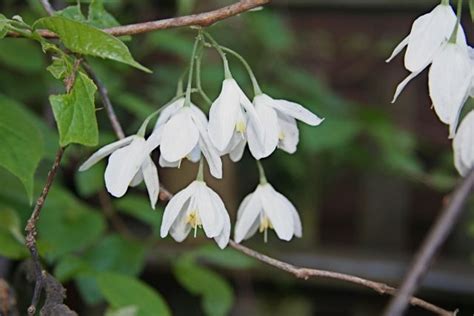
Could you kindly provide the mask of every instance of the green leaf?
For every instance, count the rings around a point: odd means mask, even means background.
[[[147,198],[141,196],[128,194],[128,195],[120,199],[115,200],[114,203],[118,211],[134,217],[148,224],[152,227],[155,234],[158,235],[159,233],[162,220],[162,210],[159,209],[155,210],[151,209],[150,204]]]
[[[62,283],[66,282],[70,280],[76,276],[81,274],[90,272],[91,270],[90,266],[81,258],[77,256],[73,255],[68,255],[63,257],[62,257],[58,264],[54,267],[54,274],[58,281]]]
[[[8,99],[0,95],[0,149],[0,165],[16,176],[20,180],[24,186],[31,204],[33,196],[33,180],[35,171],[43,155],[43,140],[40,132],[31,118],[31,115],[19,107],[15,107]]]
[[[206,314],[210,316],[228,315],[233,303],[233,293],[232,289],[226,281],[220,276],[214,272],[198,265],[188,257],[182,257],[175,265],[173,270],[176,277],[180,284],[193,294],[202,296],[202,307]]]
[[[62,55],[61,57],[53,57],[53,62],[47,67],[47,71],[51,73],[53,77],[59,80],[62,80],[72,74],[73,70],[73,63],[70,57],[66,55]]]
[[[106,311],[105,316],[137,316],[138,314],[138,307],[134,306],[127,306],[121,308],[110,310],[110,309]]]
[[[474,22],[474,0],[470,0],[469,2],[469,6],[471,18],[472,22]]]
[[[0,14],[0,39],[4,38],[8,32],[8,30],[7,26],[9,25],[9,21],[4,15]]]
[[[37,73],[43,70],[45,65],[44,56],[39,46],[32,42],[26,39],[21,39],[7,38],[0,41],[0,62],[12,69],[25,73]]]
[[[38,224],[39,237],[45,247],[45,254],[49,259],[54,260],[69,253],[83,249],[97,242],[105,228],[105,223],[103,215],[97,210],[92,209],[85,205],[65,191],[56,186],[54,186],[49,193],[47,203],[45,203],[41,218]]]
[[[76,53],[108,59],[127,64],[143,71],[148,72],[152,72],[134,60],[130,52],[125,44],[117,38],[98,29],[92,26],[59,16],[53,16],[40,19],[33,26],[35,29],[42,28],[48,29],[56,33],[60,38],[63,44],[71,51]]]
[[[121,24],[115,19],[115,17],[108,12],[105,8],[102,0],[92,0],[89,6],[88,19],[87,23],[100,29],[118,26]],[[131,40],[131,36],[121,36],[120,39],[124,41]]]
[[[236,269],[247,269],[252,267],[256,264],[254,260],[231,248],[226,248],[222,250],[218,248],[213,245],[206,245],[187,254],[195,256],[200,259],[204,259],[205,261],[225,268]]]
[[[91,168],[85,171],[75,173],[75,182],[80,196],[85,197],[89,197],[95,194],[104,189],[105,186],[104,181],[105,164],[102,160],[93,167],[95,168]]]
[[[78,72],[73,86],[71,90],[68,94],[50,96],[50,102],[52,106],[55,119],[57,123],[60,137],[60,145],[65,146],[71,143],[76,143],[88,146],[96,146],[98,143],[98,127],[95,113],[94,96],[96,88],[92,80],[88,78],[86,74]]]
[[[138,309],[137,316],[153,316],[157,315],[164,316],[171,315],[170,310],[163,298],[152,288],[138,279],[123,275],[114,273],[101,273],[98,277],[98,283],[101,290],[108,303],[114,308],[118,308],[130,306],[136,306]]]
[[[10,208],[11,207],[0,206],[0,255],[2,255],[12,259],[20,259],[28,256],[28,251],[25,245],[23,236],[20,230],[20,219],[17,212]]]
[[[60,16],[74,20],[80,22],[86,22],[86,19],[82,13],[80,6],[81,5],[72,5],[74,6],[69,6],[62,10],[54,12],[56,16]]]

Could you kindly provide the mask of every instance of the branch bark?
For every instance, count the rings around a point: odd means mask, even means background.
[[[408,304],[410,297],[414,294],[421,283],[422,279],[429,267],[439,249],[446,239],[454,226],[462,211],[463,207],[471,192],[474,186],[474,170],[473,168],[452,194],[450,201],[442,211],[438,219],[431,229],[424,241],[401,285],[395,296],[388,305],[384,315],[387,316],[398,316],[403,314]]]
[[[54,162],[48,174],[46,182],[41,194],[37,200],[35,206],[26,226],[25,231],[27,232],[26,239],[26,245],[30,252],[33,261],[36,281],[31,304],[28,309],[28,315],[35,315],[36,311],[36,306],[38,303],[43,285],[43,273],[38,251],[36,241],[37,229],[36,225],[41,213],[45,201],[55,177],[61,161],[64,152],[64,148],[60,147],[56,154]]]
[[[103,31],[115,36],[132,35],[140,34],[160,30],[188,26],[200,26],[204,27],[209,26],[217,22],[269,3],[272,0],[242,0],[231,5],[214,10],[198,14],[145,22],[126,25],[103,29]],[[54,33],[46,30],[39,30],[38,33],[45,38],[55,38],[58,36]],[[39,0],[47,12],[52,15],[54,12],[48,0]],[[9,33],[9,36],[20,36],[17,34],[13,33]]]

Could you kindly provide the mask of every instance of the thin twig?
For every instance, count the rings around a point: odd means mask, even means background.
[[[54,162],[48,174],[46,182],[41,194],[37,200],[34,208],[25,228],[26,234],[26,245],[30,252],[33,260],[36,281],[31,304],[28,310],[28,315],[34,315],[36,311],[36,306],[38,303],[43,284],[43,277],[42,268],[36,243],[37,228],[36,225],[41,213],[41,211],[57,172],[65,149],[62,147],[57,150]]]
[[[115,36],[133,35],[150,32],[158,30],[188,26],[209,26],[217,22],[239,14],[269,3],[271,0],[242,0],[231,5],[207,12],[185,16],[159,20],[126,25],[103,29],[103,31]],[[39,30],[38,33],[45,38],[55,38],[58,36],[54,33],[46,30]],[[50,12],[45,5],[45,2],[52,9],[47,0],[40,0],[46,11]],[[15,33],[9,33],[8,36],[17,37],[22,35]]]
[[[105,108],[113,129],[116,135],[119,139],[123,139],[125,136],[122,126],[119,122],[114,110],[112,103],[108,95],[108,91],[105,85],[101,81],[90,66],[90,65],[85,62],[84,61],[83,66],[87,73],[91,78],[97,87],[100,97]]]
[[[474,169],[472,169],[452,194],[449,202],[442,211],[436,222],[430,230],[405,277],[400,288],[395,296],[389,304],[384,314],[386,316],[397,316],[402,315],[406,308],[410,297],[415,293],[420,284],[434,257],[446,239],[453,228],[463,209],[463,207],[471,192],[474,186]]]
[[[229,245],[233,248],[249,256],[274,267],[292,274],[298,278],[301,278],[306,280],[311,277],[319,277],[339,280],[363,286],[372,289],[380,294],[394,295],[397,289],[386,284],[365,279],[355,276],[331,271],[299,267],[286,263],[263,254],[230,240]],[[412,305],[420,307],[438,315],[448,316],[452,316],[455,314],[449,311],[423,300],[416,297],[411,297],[410,302]]]
[[[39,0],[41,4],[44,9],[50,16],[54,14],[55,12],[55,11],[49,1],[50,0]]]

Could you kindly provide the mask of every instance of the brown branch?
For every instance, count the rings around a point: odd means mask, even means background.
[[[43,277],[42,268],[36,243],[37,228],[36,225],[41,213],[41,211],[57,172],[65,149],[62,147],[57,150],[54,162],[48,174],[46,182],[41,194],[37,200],[34,208],[25,228],[26,234],[26,245],[30,252],[33,260],[36,281],[31,304],[28,309],[28,315],[35,315],[36,310],[36,306],[38,303],[43,284]]]
[[[399,290],[388,306],[384,314],[386,316],[398,316],[403,314],[407,306],[409,298],[413,295],[419,286],[434,257],[446,239],[453,228],[463,209],[463,207],[471,192],[474,186],[474,170],[473,168],[452,194],[450,201],[442,211],[436,222],[430,230],[405,277]]]
[[[200,26],[204,27],[209,26],[217,22],[269,3],[271,0],[242,0],[231,5],[203,13],[152,21],[132,24],[103,29],[103,31],[115,36],[132,35],[140,34],[160,30],[188,26]],[[45,38],[55,38],[58,36],[54,33],[46,30],[39,30],[38,33]],[[47,0],[40,0],[46,11],[51,15],[53,11],[47,9],[48,6],[52,9]],[[7,35],[16,37],[21,35],[14,33],[10,33]]]
[[[397,289],[386,284],[365,279],[355,276],[331,271],[299,267],[286,263],[263,254],[230,240],[229,245],[233,248],[247,255],[276,268],[292,274],[298,278],[306,280],[311,277],[316,277],[334,279],[359,285],[372,289],[380,294],[395,295]],[[449,316],[454,316],[453,312],[449,311],[423,300],[416,297],[411,297],[409,301],[412,305],[417,306],[434,313],[438,315]]]

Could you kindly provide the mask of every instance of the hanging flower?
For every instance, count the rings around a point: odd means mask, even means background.
[[[159,188],[159,182],[157,169],[154,163],[150,157],[150,151],[143,136],[133,135],[107,145],[97,151],[87,160],[80,166],[79,171],[85,171],[102,159],[110,155],[104,176],[106,187],[109,193],[115,197],[122,197],[126,192],[129,186],[136,186],[144,180],[146,185],[151,205],[154,210],[158,198]]]
[[[474,167],[474,111],[470,111],[462,121],[459,128],[453,141],[454,161],[455,166],[458,171],[462,176],[466,176],[469,171]]]
[[[394,50],[392,54],[387,60],[389,63],[407,45],[407,49],[405,55],[405,67],[412,73],[398,85],[392,102],[395,102],[399,95],[407,84],[430,64],[435,56],[439,51],[441,47],[450,37],[454,29],[457,22],[456,15],[450,5],[442,3],[436,7],[430,12],[417,18],[413,24],[410,33]],[[460,25],[457,34],[457,43],[465,42],[465,37],[463,29]]]
[[[169,233],[177,242],[181,242],[187,237],[191,230],[194,230],[194,236],[196,236],[198,228],[202,228],[208,238],[214,238],[218,245],[221,249],[225,248],[228,243],[230,234],[230,219],[224,204],[218,195],[202,181],[196,180],[187,187],[175,195],[169,202],[164,211],[160,234],[162,238],[166,237]]]
[[[293,235],[300,238],[302,235],[302,228],[301,221],[296,209],[288,199],[278,192],[268,183],[264,183],[257,186],[256,190],[245,198],[238,209],[237,220],[235,227],[234,238],[237,243],[254,235],[257,230],[264,233],[264,238],[266,242],[268,229],[274,229],[278,237],[283,240],[288,241],[292,239]]]
[[[469,57],[468,46],[462,41],[459,43],[446,42],[434,57],[429,72],[429,91],[435,112],[443,123],[450,125],[450,137],[454,137],[460,113],[464,104],[468,97],[471,89],[473,72],[472,63]]]
[[[472,78],[471,82],[470,95],[471,98],[474,98],[474,48],[469,46],[468,49],[470,59],[471,63]]]
[[[264,135],[264,140],[263,144],[258,141],[257,133],[252,124],[249,126],[248,135],[249,148],[253,156],[257,159],[265,158],[271,154],[277,147],[291,154],[295,152],[299,139],[299,131],[296,122],[297,119],[311,126],[318,126],[323,120],[299,104],[285,100],[277,100],[272,98],[265,94],[256,95],[253,101],[254,106],[262,124]]]
[[[185,106],[185,98],[180,98],[165,108],[158,119],[153,132],[149,139],[149,148],[155,148],[160,145],[161,158],[159,162],[161,167],[179,167],[182,159],[186,158],[191,161],[195,162],[199,161],[202,153],[208,162],[211,174],[217,178],[222,178],[222,163],[219,155],[210,140],[207,131],[207,127],[208,123],[205,115],[199,108],[192,104]]]
[[[240,160],[246,143],[247,133],[247,125],[252,124],[259,142],[263,142],[263,133],[260,121],[252,104],[233,78],[223,80],[221,92],[210,108],[208,129],[210,139],[218,151],[222,154],[230,153],[230,157],[234,161]]]

